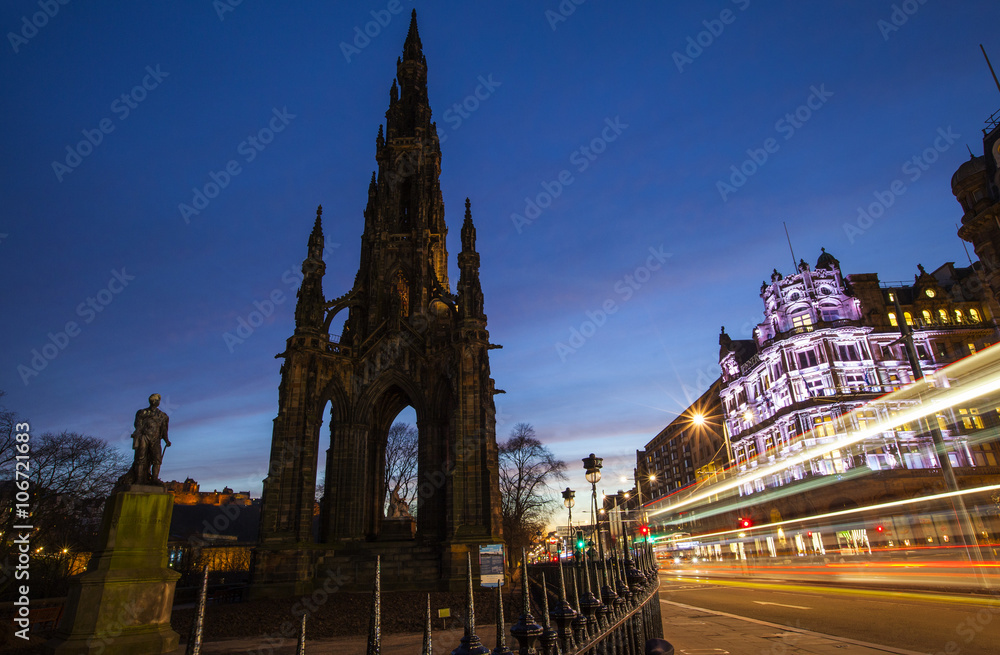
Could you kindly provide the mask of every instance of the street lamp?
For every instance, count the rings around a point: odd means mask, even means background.
[[[575,504],[575,491],[567,487],[562,493],[564,505],[568,510],[568,527],[570,536],[572,539],[572,509]]]
[[[592,515],[594,522],[594,531],[595,539],[598,543],[599,555],[603,563],[604,559],[603,548],[598,530],[599,520],[597,512],[597,502],[596,485],[601,479],[601,471],[603,459],[596,457],[594,453],[590,453],[589,457],[582,459],[586,475],[586,479],[592,486]]]

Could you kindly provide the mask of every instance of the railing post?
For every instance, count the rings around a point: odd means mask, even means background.
[[[609,560],[602,561],[602,576],[603,584],[600,591],[602,603],[602,608],[598,610],[599,614],[604,620],[605,624],[601,627],[606,627],[611,623],[614,616],[616,616],[618,607],[618,598],[613,586],[613,575],[609,581]]]
[[[491,653],[493,655],[513,655],[512,651],[508,648],[505,641],[503,601],[502,594],[502,585],[498,583],[497,590],[496,613],[496,646]]]
[[[557,557],[557,566],[559,577],[559,598],[550,614],[557,627],[561,650],[568,653],[575,649],[575,643],[571,624],[578,614],[570,605],[567,600],[565,580],[561,557]]]
[[[586,631],[588,623],[586,618],[581,610],[580,601],[580,596],[577,581],[577,571],[576,567],[571,567],[570,571],[572,579],[572,596],[573,600],[572,605],[577,608],[576,615],[572,622],[572,627],[577,645],[583,644],[587,638],[587,633]]]
[[[583,558],[585,587],[583,595],[580,601],[580,608],[587,620],[587,633],[590,638],[597,634],[598,626],[598,619],[596,615],[597,611],[601,608],[601,602],[592,592],[591,587],[589,565],[589,559],[585,553]]]
[[[305,655],[306,651],[305,649],[306,635],[306,625],[308,612],[302,612],[300,631],[297,642],[296,651],[296,655]]]
[[[381,626],[380,613],[380,574],[381,568],[380,555],[376,555],[376,560],[370,617],[370,625],[367,644],[366,655],[380,655]]]
[[[542,614],[544,622],[544,629],[541,640],[543,655],[559,655],[558,638],[558,634],[556,630],[551,627],[547,593],[547,586],[545,572],[544,569],[541,573],[542,578],[541,585],[543,600],[543,609]]]
[[[432,620],[430,595],[428,592],[427,596],[426,619],[424,630],[422,651],[422,655],[432,655]]]
[[[522,612],[517,622],[511,629],[511,634],[518,641],[519,655],[536,655],[535,643],[542,636],[543,628],[535,622],[530,610],[530,593],[527,572],[527,562],[525,549],[522,549]]]
[[[467,555],[467,600],[464,635],[461,640],[460,646],[452,651],[452,655],[486,655],[491,651],[482,644],[480,639],[475,633],[475,619],[472,576],[471,557],[471,551]]]
[[[201,649],[206,601],[209,567],[205,563],[200,588],[196,614],[190,630],[188,642],[186,648],[186,655],[200,655]]]

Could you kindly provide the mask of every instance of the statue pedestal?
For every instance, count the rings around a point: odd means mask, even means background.
[[[72,578],[64,614],[53,639],[45,644],[45,652],[51,655],[118,655],[158,655],[177,649],[180,636],[169,627],[175,586],[180,574],[167,568],[167,549],[173,497],[158,486],[132,485],[126,490],[113,494],[106,503],[100,533],[103,548],[92,556],[86,572]]]
[[[416,533],[416,520],[412,517],[400,517],[396,518],[384,518],[381,523],[381,530],[380,539],[388,541],[414,540]]]

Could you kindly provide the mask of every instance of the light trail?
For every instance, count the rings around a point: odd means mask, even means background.
[[[782,526],[830,518],[875,511],[883,509],[927,502],[989,491],[1000,490],[1000,483],[952,492],[947,492],[926,496],[889,502],[857,508],[842,510],[755,526],[708,533],[698,535],[697,539],[701,539],[741,533],[745,534],[757,531],[767,530]],[[676,543],[684,543],[690,539],[681,539]]]
[[[736,489],[745,484],[780,472],[792,466],[804,463],[885,432],[899,425],[914,422],[957,405],[961,405],[980,397],[1000,391],[1000,373],[977,376],[986,380],[973,384],[971,380],[958,387],[947,387],[935,397],[920,402],[920,389],[934,383],[945,384],[940,374],[949,369],[944,369],[934,375],[930,375],[904,388],[883,396],[875,402],[887,402],[916,401],[921,403],[911,409],[901,411],[896,416],[868,425],[863,429],[826,444],[817,445],[778,463],[762,467],[753,473],[736,477],[727,481],[713,483],[689,497],[648,513],[651,518],[669,512],[675,512],[682,508]],[[995,347],[983,352],[992,355],[1000,351]],[[957,364],[971,364],[968,357]],[[856,414],[859,410],[855,410],[844,417]],[[994,356],[986,359],[992,361],[998,358]],[[959,370],[952,370],[948,373],[955,373]]]

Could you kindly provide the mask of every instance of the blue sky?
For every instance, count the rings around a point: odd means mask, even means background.
[[[429,74],[429,96],[443,141],[442,176],[453,280],[464,197],[472,198],[491,339],[505,347],[492,353],[502,438],[516,422],[527,421],[572,470],[569,486],[584,489],[580,459],[592,451],[607,458],[609,493],[634,463],[634,454],[715,377],[719,325],[742,337],[762,315],[758,289],[773,267],[791,269],[782,221],[788,225],[796,255],[814,263],[822,245],[839,258],[845,272],[877,272],[883,280],[908,280],[917,267],[969,261],[954,231],[961,212],[950,191],[950,175],[981,143],[983,122],[1000,104],[978,43],[1000,63],[999,6],[994,2],[916,2],[892,2],[776,3],[721,0],[694,4],[583,2],[563,17],[556,2],[457,3],[447,2],[268,3],[246,0],[222,14],[213,2],[66,4],[40,18],[38,1],[12,0],[1,7],[3,81],[0,247],[4,404],[30,420],[36,432],[70,430],[101,436],[127,448],[132,417],[153,391],[166,397],[173,442],[161,475],[260,492],[277,404],[278,354],[291,333],[296,279],[317,205],[324,205],[328,298],[348,291],[356,271],[374,145],[412,9],[416,5]],[[898,178],[906,188],[862,233],[844,229]],[[223,338],[269,302],[274,308],[241,344]],[[178,205],[194,204],[213,178],[224,187],[187,221]],[[916,155],[922,161],[917,179],[904,165]],[[527,198],[547,206],[526,215]],[[266,144],[247,140],[267,127]],[[731,166],[750,171],[741,184]]]

